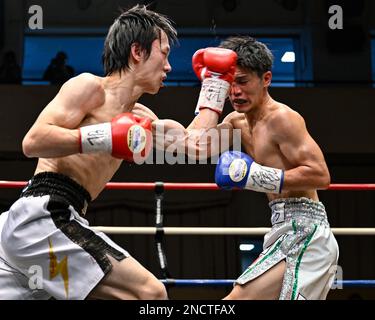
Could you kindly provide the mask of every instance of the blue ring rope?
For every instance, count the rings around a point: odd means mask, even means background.
[[[232,286],[235,280],[229,279],[163,279],[162,282],[171,286],[180,287],[204,287],[208,286],[213,287],[225,287]],[[338,280],[332,285],[336,288],[343,287],[347,288],[350,287],[360,287],[375,288],[375,280]]]

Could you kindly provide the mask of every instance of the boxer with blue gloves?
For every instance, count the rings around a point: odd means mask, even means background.
[[[248,36],[226,38],[219,47],[232,50],[238,54],[235,75],[229,91],[229,98],[234,110],[223,121],[227,127],[241,131],[242,151],[227,151],[222,153],[216,167],[215,178],[217,185],[223,189],[241,188],[266,193],[271,211],[271,229],[264,237],[263,252],[243,273],[235,282],[234,288],[225,299],[286,299],[290,300],[305,299],[325,299],[334,280],[338,256],[338,245],[330,228],[324,206],[319,200],[317,190],[328,188],[330,181],[330,175],[322,152],[317,144],[309,134],[303,117],[288,106],[273,99],[268,92],[272,77],[273,55],[264,44]]]
[[[224,189],[230,189],[234,188],[247,189],[255,191],[271,193],[281,193],[284,179],[284,171],[282,170],[259,165],[247,154],[237,151],[226,151],[220,156],[215,173],[215,181],[218,186]]]
[[[153,126],[157,123],[163,123],[166,129],[180,129],[178,139],[174,134],[170,140],[179,145],[181,150],[191,149],[193,155],[197,154],[206,158],[221,154],[217,165],[215,177],[218,186],[225,189],[241,188],[265,193],[269,201],[272,229],[265,235],[262,254],[243,273],[236,281],[233,289],[225,299],[263,299],[325,299],[334,280],[338,257],[338,245],[330,228],[324,206],[319,200],[317,190],[327,188],[330,183],[330,175],[321,149],[309,134],[303,117],[288,106],[273,99],[268,91],[272,78],[273,55],[265,45],[250,37],[242,36],[229,38],[221,43],[220,48],[209,48],[198,50],[193,57],[193,69],[202,83],[194,120],[186,129],[175,121],[154,119]],[[219,123],[227,96],[234,110]],[[240,133],[243,152],[239,152],[231,138]],[[207,132],[214,132],[219,139],[204,139]],[[221,138],[227,136],[228,144],[223,143]],[[232,146],[235,151],[226,151]]]

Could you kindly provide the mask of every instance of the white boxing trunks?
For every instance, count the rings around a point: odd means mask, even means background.
[[[286,269],[279,299],[283,300],[310,299],[325,299],[332,285],[335,278],[339,250],[336,240],[329,226],[324,206],[321,202],[317,202],[307,198],[290,198],[271,201],[269,205],[272,211],[272,229],[264,237],[263,251],[260,255],[244,272],[237,280],[235,284],[244,284],[258,277],[281,261],[286,260]]]
[[[100,281],[112,268],[108,255],[119,261],[129,256],[128,252],[117,245],[104,234],[90,228],[87,221],[81,217],[91,199],[89,194],[84,188],[68,177],[60,174],[49,172],[44,172],[34,176],[23,191],[20,198],[12,206],[9,211],[0,215],[0,299],[48,299],[52,297],[59,299],[84,299]]]

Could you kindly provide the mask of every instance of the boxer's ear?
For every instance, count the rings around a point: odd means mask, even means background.
[[[272,77],[272,72],[270,71],[268,71],[264,73],[263,76],[264,85],[265,87],[269,87],[271,83]]]
[[[135,62],[140,62],[142,58],[143,54],[143,51],[139,43],[133,43],[131,46],[131,56]]]

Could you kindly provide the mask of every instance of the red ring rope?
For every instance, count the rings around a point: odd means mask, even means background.
[[[119,190],[152,190],[156,187],[154,182],[110,182],[106,184],[106,189]],[[219,190],[219,187],[214,183],[171,183],[168,182],[164,183],[164,190]],[[331,184],[328,189],[329,190],[375,190],[375,184]],[[27,182],[23,181],[0,181],[0,188],[21,188],[25,186]]]

